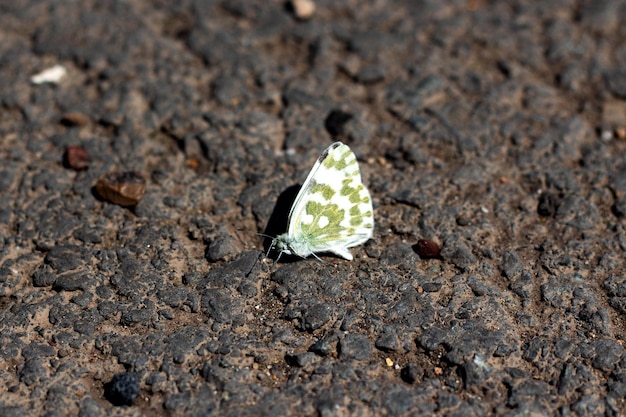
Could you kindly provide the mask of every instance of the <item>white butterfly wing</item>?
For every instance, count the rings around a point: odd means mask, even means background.
[[[335,142],[321,154],[306,179],[294,202],[289,214],[288,239],[291,243],[290,248],[297,255],[304,257],[317,252],[331,252],[346,259],[352,259],[352,254],[346,249],[361,244],[372,237],[374,223],[372,201],[369,192],[362,182],[356,157],[349,147],[340,142]]]

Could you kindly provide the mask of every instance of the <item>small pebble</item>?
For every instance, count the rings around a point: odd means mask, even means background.
[[[66,75],[67,71],[62,65],[56,65],[43,71],[31,77],[30,81],[34,84],[43,84],[48,83],[55,84],[59,83],[62,78]]]
[[[554,216],[560,203],[560,199],[558,195],[553,193],[545,192],[541,194],[540,193],[537,209],[538,214],[543,217],[550,217]]]
[[[137,205],[144,195],[146,186],[146,181],[142,175],[135,172],[129,171],[127,172],[111,172],[101,176],[95,186],[98,194],[104,199],[112,203],[125,207]]]
[[[335,137],[335,136],[343,134],[345,124],[353,118],[353,114],[339,110],[332,110],[326,118],[324,123],[326,129],[331,136]]]
[[[402,379],[409,384],[413,384],[418,382],[422,380],[423,374],[423,369],[418,365],[414,363],[411,363],[402,369],[401,374]]]
[[[294,14],[298,19],[305,20],[309,19],[315,11],[315,5],[314,1],[310,0],[292,0],[292,5]]]
[[[608,129],[605,129],[601,131],[601,139],[606,142],[610,141],[613,137],[613,133],[612,131]]]
[[[77,171],[87,169],[90,161],[89,156],[87,150],[83,147],[79,145],[71,145],[66,148],[65,157],[65,162],[68,167]]]
[[[62,115],[61,122],[66,125],[75,126],[82,126],[86,125],[90,123],[90,118],[86,115],[80,112],[69,112]]]
[[[415,250],[418,255],[423,259],[430,258],[437,258],[440,254],[440,249],[439,245],[435,242],[431,240],[424,239],[420,239],[415,246]]]
[[[470,219],[467,215],[461,214],[456,219],[456,223],[460,226],[466,226],[470,223]]]
[[[124,372],[114,375],[109,383],[105,385],[105,396],[112,404],[117,406],[124,405],[132,405],[138,397],[140,393],[140,386],[136,374],[132,372]]]

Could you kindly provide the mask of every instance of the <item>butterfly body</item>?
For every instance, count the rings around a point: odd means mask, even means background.
[[[271,245],[282,253],[300,256],[304,258],[316,253],[329,252],[349,260],[354,259],[348,248],[362,244],[372,237],[374,225],[372,199],[367,189],[362,182],[356,157],[347,145],[336,141],[322,153],[307,177],[292,206],[289,215],[287,232],[276,237]]]

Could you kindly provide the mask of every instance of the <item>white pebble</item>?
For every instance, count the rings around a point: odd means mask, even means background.
[[[60,80],[66,75],[67,71],[62,65],[55,65],[31,77],[30,81],[34,84],[55,83],[53,84],[59,83]]]

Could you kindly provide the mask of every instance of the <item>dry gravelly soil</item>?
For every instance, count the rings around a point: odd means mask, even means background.
[[[314,15],[304,20],[284,1],[123,0],[0,1],[0,416],[316,416],[625,415],[626,384],[626,6],[620,1],[428,0],[316,1]],[[358,156],[364,181],[373,195],[376,223],[374,238],[354,251],[353,262],[331,257],[273,261],[260,234],[281,232],[292,196],[321,151],[336,139],[349,144]],[[93,187],[103,172],[136,170],[147,179],[146,195],[136,207],[124,208],[100,199]],[[75,172],[63,159],[68,145],[83,145],[91,157],[88,169]],[[69,72],[58,84],[33,85],[30,77],[59,63]],[[133,405],[124,405],[110,393],[112,376],[122,373],[127,403],[140,388]],[[416,242],[426,238],[441,244],[441,256],[420,260]]]

